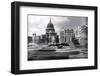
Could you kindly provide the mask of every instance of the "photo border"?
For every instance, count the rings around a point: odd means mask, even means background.
[[[97,37],[97,33],[98,35],[97,31],[97,27],[98,29],[97,24],[97,7],[95,6],[89,6],[73,5],[68,5],[56,4],[40,3],[23,2],[12,2],[11,5],[11,73],[16,74],[21,74],[32,73],[36,73],[51,72],[66,71],[81,70],[97,69],[97,47],[98,49],[97,40],[98,42]],[[33,69],[29,70],[28,69],[26,70],[20,70],[20,24],[19,26],[20,22],[20,6],[25,6],[34,7],[38,7],[53,8],[58,8],[67,9],[65,8],[70,9],[77,9],[90,10],[94,10],[95,14],[94,25],[94,35],[95,33],[94,40],[95,44],[94,45],[94,52],[95,50],[94,57],[94,61],[95,59],[94,64],[94,66],[85,66],[81,67],[83,66],[79,67],[71,67],[57,68],[41,69],[31,70]]]

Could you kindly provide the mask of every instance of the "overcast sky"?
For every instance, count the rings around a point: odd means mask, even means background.
[[[58,34],[60,30],[61,31],[63,29],[69,29],[73,28],[74,29],[79,26],[83,25],[87,25],[86,24],[87,17],[78,17],[72,16],[74,17],[66,16],[67,17],[61,16],[44,16],[40,15],[42,16],[34,15],[28,15],[28,36],[32,36],[33,33],[36,33],[38,35],[45,34],[46,30],[45,31],[46,28],[48,23],[49,23],[51,17],[51,21],[54,25],[55,30]]]

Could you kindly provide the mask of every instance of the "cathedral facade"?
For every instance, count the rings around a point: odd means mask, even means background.
[[[51,18],[49,22],[47,25],[46,32],[46,36],[47,44],[50,43],[55,43],[59,42],[57,32],[56,34],[55,29],[53,23],[51,22]]]
[[[51,18],[49,22],[47,25],[46,29],[46,33],[39,36],[36,35],[36,33],[33,33],[32,39],[33,41],[32,40],[33,43],[42,44],[51,44],[58,43],[59,42],[59,38],[57,37],[59,37],[55,31],[55,29],[53,23],[51,22]]]

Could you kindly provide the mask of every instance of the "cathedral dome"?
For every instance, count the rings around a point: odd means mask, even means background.
[[[54,25],[52,24],[51,19],[50,20],[47,26],[47,29],[54,29]]]

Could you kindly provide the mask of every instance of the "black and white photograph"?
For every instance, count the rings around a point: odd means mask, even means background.
[[[11,40],[12,38],[11,45],[11,71],[13,74],[17,74],[36,73],[53,72],[66,71],[82,70],[97,69],[97,21],[97,7],[93,6],[70,5],[58,4],[40,3],[24,2],[12,2],[11,7]]]
[[[62,16],[42,15],[28,14],[27,17],[27,26],[28,30],[27,34],[28,40],[27,45],[28,61],[37,60],[47,60],[64,59],[81,59],[88,58],[88,17],[74,16]]]

